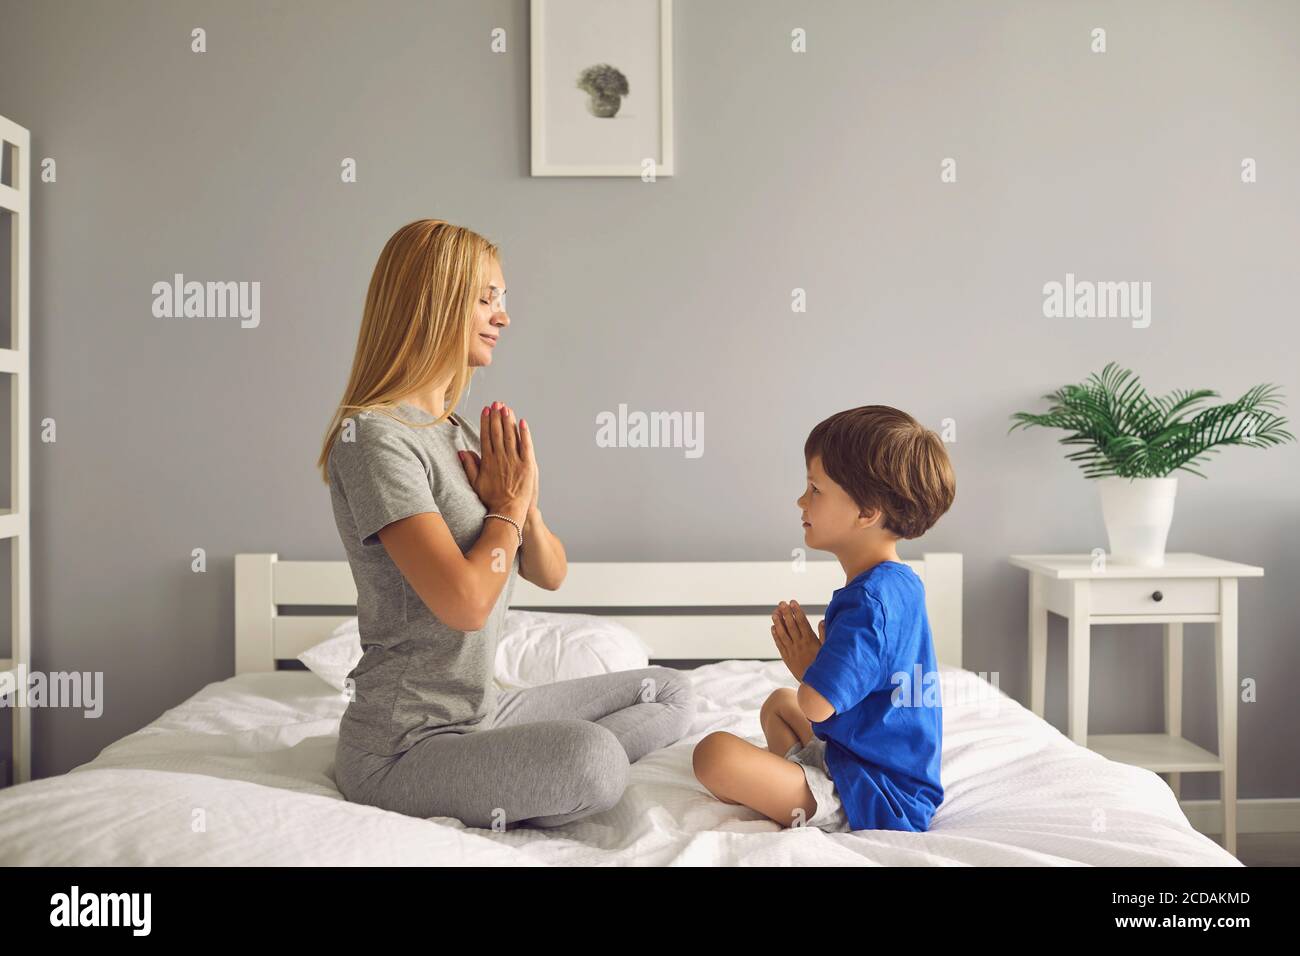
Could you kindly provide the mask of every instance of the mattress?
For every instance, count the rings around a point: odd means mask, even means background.
[[[724,729],[763,745],[757,710],[774,688],[797,686],[781,662],[730,660],[690,670],[699,708],[688,736],[632,765],[626,793],[616,807],[560,828],[495,831],[467,827],[453,817],[414,818],[344,800],[332,779],[332,764],[344,697],[309,671],[244,674],[212,684],[68,773],[0,790],[0,865],[480,865],[492,866],[843,865],[882,866],[1240,866],[1239,861],[1190,825],[1166,783],[1153,772],[1109,760],[1078,745],[973,672],[942,667],[944,710],[942,779],[946,795],[927,832],[867,831],[828,834],[812,828],[783,828],[751,809],[718,801],[693,777],[692,746],[710,732]]]

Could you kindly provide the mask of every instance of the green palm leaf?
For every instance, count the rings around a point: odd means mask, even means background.
[[[1196,466],[1227,446],[1268,447],[1294,440],[1285,419],[1272,410],[1282,407],[1280,387],[1267,383],[1255,386],[1234,402],[1206,407],[1208,400],[1219,397],[1219,393],[1210,389],[1175,390],[1164,396],[1150,396],[1132,371],[1112,362],[1080,384],[1064,386],[1042,397],[1050,403],[1045,413],[1015,412],[1008,433],[1018,428],[1044,427],[1064,430],[1068,434],[1058,439],[1060,444],[1084,446],[1064,456],[1079,465],[1087,478],[1115,476],[1131,478],[1164,477],[1180,470],[1205,478]]]

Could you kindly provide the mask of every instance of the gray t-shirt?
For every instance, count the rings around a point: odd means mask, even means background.
[[[437,733],[469,731],[495,711],[497,690],[493,680],[497,642],[518,571],[519,556],[517,551],[506,583],[482,630],[464,633],[442,623],[406,581],[380,542],[377,532],[392,522],[417,513],[440,512],[463,554],[479,537],[487,510],[470,484],[456,450],[481,451],[479,435],[468,421],[456,414],[437,426],[412,428],[379,411],[362,411],[351,416],[356,424],[354,441],[344,441],[341,429],[328,460],[332,504],[337,525],[357,587],[361,659],[350,675],[355,689],[340,723],[340,740],[374,754],[391,755],[404,752],[420,740]],[[432,422],[436,416],[414,406],[400,402],[395,413],[411,422]]]

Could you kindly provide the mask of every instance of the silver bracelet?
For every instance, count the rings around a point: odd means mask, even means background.
[[[518,522],[511,518],[505,515],[493,513],[488,513],[484,518],[498,518],[509,522],[515,527],[518,534],[519,542],[519,546],[522,547],[523,539],[522,529]]]

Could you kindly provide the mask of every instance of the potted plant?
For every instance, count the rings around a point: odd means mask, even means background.
[[[1279,388],[1267,384],[1255,386],[1234,402],[1207,406],[1205,400],[1219,396],[1213,390],[1174,391],[1163,397],[1151,397],[1134,374],[1112,362],[1079,385],[1068,385],[1043,397],[1053,403],[1046,413],[1017,412],[1009,432],[1021,427],[1038,426],[1065,429],[1069,434],[1059,439],[1061,444],[1085,446],[1065,457],[1080,464],[1086,478],[1099,478],[1101,502],[1113,562],[1150,567],[1162,566],[1180,469],[1205,478],[1195,466],[1226,445],[1265,447],[1295,439],[1284,427],[1288,422],[1273,411],[1281,405]]]

